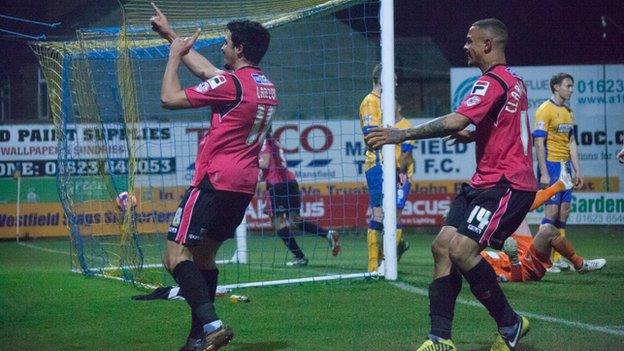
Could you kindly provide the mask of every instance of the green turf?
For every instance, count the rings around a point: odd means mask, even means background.
[[[0,350],[177,350],[185,337],[189,323],[188,308],[183,301],[134,302],[128,297],[140,291],[127,284],[100,278],[90,278],[69,272],[70,258],[66,255],[68,244],[63,241],[40,240],[27,243],[48,250],[44,251],[10,242],[0,242]],[[432,235],[410,233],[411,249],[405,255],[399,267],[399,282],[405,286],[418,288],[418,293],[409,291],[382,280],[354,280],[325,283],[312,283],[275,287],[240,289],[235,293],[250,296],[251,303],[230,304],[226,298],[219,298],[216,304],[220,316],[235,329],[236,337],[226,350],[415,350],[428,331],[428,299],[419,293],[425,291],[431,278],[432,262],[429,247]],[[540,283],[505,284],[504,289],[513,305],[519,310],[544,316],[624,331],[624,303],[622,299],[624,256],[621,252],[624,242],[623,227],[570,227],[568,232],[578,252],[587,257],[604,257],[609,261],[605,271],[583,276],[573,273],[550,274]],[[557,322],[531,319],[531,331],[517,350],[624,350],[624,336],[611,335]],[[457,304],[454,339],[460,350],[487,350],[495,337],[495,326],[483,308]],[[353,235],[345,237],[344,266],[365,267],[365,262],[349,263],[366,237]],[[460,298],[475,302],[466,284]],[[311,262],[310,270],[322,269]]]
[[[286,265],[293,257],[280,238],[272,231],[251,231],[247,239],[247,264],[228,264],[220,267],[220,284],[231,285],[262,281],[307,278],[311,277],[343,274],[362,273],[366,270],[367,261],[367,243],[355,232],[342,232],[342,239],[345,243],[339,256],[333,257],[327,240],[311,234],[302,235],[300,232],[296,237],[296,241],[310,262],[307,266],[293,269]],[[109,275],[130,277],[143,283],[154,285],[166,285],[174,283],[163,268],[134,269],[138,265],[120,261],[121,253],[118,236],[88,236],[83,238],[84,260],[89,270]],[[145,266],[161,265],[165,240],[163,234],[140,235],[141,254]],[[56,251],[67,250],[68,245],[65,240],[35,240],[31,244],[38,247]],[[236,240],[227,240],[220,249],[216,260],[226,261],[231,259],[236,249]],[[122,272],[119,266],[130,267]],[[80,267],[75,263],[76,268]]]

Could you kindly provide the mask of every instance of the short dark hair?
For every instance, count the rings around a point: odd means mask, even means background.
[[[472,26],[489,31],[494,35],[493,39],[494,39],[503,45],[503,49],[506,45],[508,40],[508,33],[506,25],[501,21],[495,18],[488,18],[473,22]]]
[[[246,20],[240,21],[232,21],[227,24],[227,28],[230,32],[233,45],[236,46],[243,46],[243,55],[247,61],[255,65],[259,64],[268,49],[270,41],[270,34],[266,28],[257,22]]]
[[[372,74],[373,82],[375,84],[380,84],[381,72],[382,68],[380,63],[379,63],[374,66]]]
[[[555,93],[555,88],[554,90],[555,85],[560,85],[563,81],[563,80],[567,78],[571,80],[573,84],[574,82],[574,78],[570,74],[561,72],[563,73],[558,73],[552,76],[550,80],[550,88],[552,93]]]

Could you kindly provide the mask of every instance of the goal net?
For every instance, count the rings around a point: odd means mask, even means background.
[[[368,199],[362,167],[364,148],[358,116],[359,101],[371,90],[371,71],[379,59],[378,1],[333,0],[177,1],[166,0],[156,2],[179,35],[191,35],[198,26],[203,31],[194,48],[218,66],[223,63],[221,51],[225,25],[231,20],[245,18],[263,23],[271,33],[271,44],[261,66],[276,86],[280,104],[273,120],[273,135],[283,146],[287,165],[296,174],[301,190],[301,216],[313,226],[293,226],[294,237],[309,263],[305,266],[290,266],[293,256],[273,227],[267,212],[267,201],[262,183],[247,211],[246,221],[237,232],[237,239],[225,241],[219,253],[220,284],[231,286],[260,285],[315,280],[337,279],[366,276],[367,247],[365,234]],[[124,1],[120,10],[122,21],[114,26],[78,30],[76,41],[32,43],[48,85],[51,110],[58,138],[57,183],[71,238],[72,268],[89,275],[103,275],[142,284],[160,285],[173,283],[161,264],[167,229],[181,198],[193,175],[198,142],[209,127],[210,109],[168,111],[161,108],[160,86],[168,55],[168,44],[152,32],[149,23],[153,11],[148,1]],[[334,257],[326,240],[308,227],[336,230],[341,236],[342,251]],[[185,69],[180,69],[182,87],[195,86],[200,82]]]

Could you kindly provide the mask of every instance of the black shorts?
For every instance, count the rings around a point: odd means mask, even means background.
[[[534,200],[536,192],[514,190],[504,181],[491,188],[483,189],[476,189],[465,183],[462,186],[452,205],[444,224],[457,228],[458,232],[475,240],[481,247],[488,246],[500,250],[506,238],[510,236],[518,227],[527,214]]]
[[[217,241],[222,241],[234,237],[236,228],[240,225],[253,195],[245,193],[215,190],[207,178],[197,187],[190,187],[185,194],[168,229],[168,240],[187,246],[192,246],[198,243],[205,236]]]
[[[289,181],[291,182],[273,184],[267,183],[267,187],[271,198],[271,207],[273,215],[287,214],[291,212],[300,212],[301,205],[300,200],[300,190],[297,181]]]

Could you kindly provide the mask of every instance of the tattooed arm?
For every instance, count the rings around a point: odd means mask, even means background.
[[[373,148],[378,148],[385,144],[396,144],[408,140],[415,140],[433,138],[447,136],[462,130],[468,126],[471,122],[467,117],[458,113],[451,113],[427,122],[410,129],[382,128],[374,128],[366,135],[365,139],[368,145]]]

